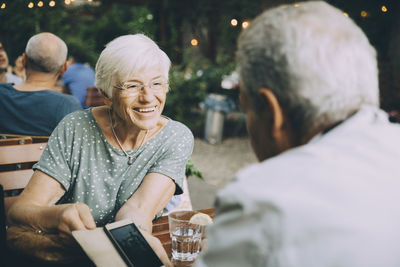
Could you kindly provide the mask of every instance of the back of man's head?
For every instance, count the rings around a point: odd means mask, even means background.
[[[242,32],[239,39],[237,56],[240,70],[241,84],[242,88],[252,96],[253,104],[256,110],[262,109],[264,104],[258,97],[258,90],[263,87],[271,90],[277,98],[283,110],[298,143],[306,136],[311,136],[345,119],[358,110],[363,105],[378,105],[378,85],[376,53],[359,27],[341,11],[322,1],[312,1],[271,9],[258,16],[247,29]]]
[[[41,72],[50,73],[55,73],[60,72],[66,60],[67,56],[67,47],[64,41],[55,35],[54,34],[45,32],[35,35],[29,39],[26,47],[25,52],[27,56],[27,69]]]

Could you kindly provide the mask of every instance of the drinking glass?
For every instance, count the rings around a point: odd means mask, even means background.
[[[199,253],[201,249],[201,243],[205,230],[205,226],[190,223],[190,218],[198,212],[194,211],[176,211],[168,214],[169,227],[171,239],[172,257],[172,262],[179,265],[191,265],[195,260]]]

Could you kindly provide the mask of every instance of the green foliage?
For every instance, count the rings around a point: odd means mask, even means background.
[[[61,38],[68,44],[70,43],[83,49],[87,52],[91,64],[93,66],[99,54],[107,43],[116,37],[122,35],[136,33],[144,33],[154,39],[157,24],[153,23],[153,15],[147,6],[136,6],[129,4],[114,3],[110,5],[89,5],[67,6],[61,1],[56,1],[55,7],[48,7],[48,1],[44,1],[43,7],[39,8],[33,0],[34,8],[28,8],[29,1],[21,0],[9,0],[5,2],[7,6],[5,9],[0,9],[0,38],[4,45],[12,63],[14,59],[24,52],[27,41],[32,36],[40,32],[51,32],[57,35]]]
[[[204,179],[202,174],[200,170],[196,168],[194,164],[190,158],[186,166],[186,170],[185,173],[186,177],[195,176],[203,180]]]
[[[220,89],[221,77],[232,70],[232,66],[226,66],[220,67],[214,64],[211,64],[208,60],[204,60],[197,62],[187,60],[188,63],[172,67],[170,74],[170,90],[167,95],[166,104],[164,111],[164,114],[187,125],[192,131],[195,136],[201,136],[204,129],[205,117],[200,108],[200,103],[203,102],[207,95],[212,92],[216,92]]]

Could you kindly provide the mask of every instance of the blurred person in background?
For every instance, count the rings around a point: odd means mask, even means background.
[[[0,83],[6,83],[19,84],[23,82],[23,79],[13,74],[8,72],[9,67],[9,61],[8,56],[2,43],[0,41]]]
[[[15,61],[15,65],[12,70],[13,74],[19,77],[24,81],[26,80],[26,76],[25,67],[23,63],[23,55],[20,55]]]
[[[88,87],[94,87],[95,78],[95,74],[93,69],[89,64],[90,61],[85,48],[74,43],[72,43],[68,46],[70,56],[68,60],[68,66],[66,72],[62,76],[62,83],[65,88],[65,91],[69,93],[78,99],[82,107],[86,108],[85,103],[84,105],[86,93]]]
[[[6,133],[30,135],[49,136],[64,116],[74,111],[81,109],[79,102],[75,97],[57,92],[53,91],[56,82],[59,76],[65,71],[66,67],[67,46],[60,38],[51,33],[40,33],[30,38],[27,44],[25,52],[22,59],[23,64],[26,69],[26,81],[20,84],[14,85],[7,83],[0,84],[0,132]]]
[[[253,149],[260,162],[239,171],[235,179],[218,193],[216,201],[216,215],[214,223],[207,229],[208,249],[198,260],[195,267],[216,266],[354,267],[377,266],[393,267],[400,266],[400,204],[400,177],[398,166],[400,155],[400,125],[388,122],[388,114],[379,108],[378,73],[375,49],[371,45],[362,30],[339,10],[322,1],[310,1],[271,9],[258,16],[247,29],[240,34],[237,55],[240,78],[240,103],[247,117],[247,126]]]

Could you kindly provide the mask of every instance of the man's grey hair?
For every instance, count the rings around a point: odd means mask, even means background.
[[[123,82],[127,81],[133,76],[140,72],[149,70],[155,68],[160,68],[165,79],[168,80],[168,75],[171,63],[166,53],[161,50],[154,41],[142,34],[136,34],[132,35],[127,35],[119,37],[108,43],[98,59],[95,70],[96,73],[95,84],[98,89],[109,98],[112,98],[113,86],[121,86]]]
[[[44,32],[45,33],[40,33],[30,38],[28,42],[25,50],[28,60],[27,64],[27,68],[37,71],[48,73],[55,73],[60,72],[67,58],[68,49],[64,41],[52,33]]]
[[[239,38],[237,57],[239,68],[241,88],[251,95],[256,110],[260,110],[263,105],[258,95],[259,88],[267,88],[274,93],[282,107],[291,128],[295,136],[300,139],[316,131],[325,129],[330,126],[345,119],[358,110],[363,105],[378,105],[379,100],[376,52],[361,29],[341,11],[322,1],[302,3],[274,8],[266,11],[255,19],[247,29],[242,32]]]

